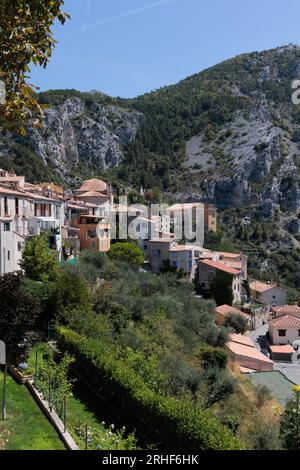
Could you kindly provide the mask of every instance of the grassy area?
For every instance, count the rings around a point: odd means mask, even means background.
[[[96,451],[99,445],[105,450],[130,450],[136,448],[135,438],[131,435],[127,436],[125,429],[117,430],[112,422],[103,423],[99,420],[99,416],[94,412],[93,407],[88,404],[84,399],[83,395],[88,394],[86,388],[83,393],[79,393],[80,386],[75,386],[76,390],[73,396],[68,398],[67,423],[68,430],[79,447],[84,450],[86,445],[86,426],[88,426],[89,434],[89,448]],[[33,349],[28,360],[29,370],[35,371],[36,352],[38,352],[38,361],[40,365],[44,354],[49,353],[50,349],[47,343],[38,343]]]
[[[25,386],[20,386],[8,375],[7,388],[7,421],[4,422],[0,421],[0,449],[15,450],[65,450],[64,445],[55,430],[46,418],[34,400]],[[0,377],[0,389],[2,393],[3,375],[1,372]]]
[[[89,449],[96,451],[99,445],[104,450],[132,450],[136,449],[136,444],[135,439],[132,435],[126,436],[125,433],[125,427],[123,430],[115,431],[113,423],[100,423],[95,415],[79,398],[74,396],[68,399],[68,430],[81,449],[85,449],[85,426],[88,425],[90,443],[89,441]]]

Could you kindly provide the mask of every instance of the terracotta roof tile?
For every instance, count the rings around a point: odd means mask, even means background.
[[[232,306],[226,305],[227,304],[220,306],[215,309],[216,312],[222,315],[227,316],[231,314],[235,314],[239,315],[248,320],[249,318],[249,316],[240,310]]]
[[[254,347],[251,347],[233,342],[229,342],[226,347],[234,354],[238,356],[243,356],[247,358],[256,360],[262,362],[271,364],[274,362],[273,361],[264,355]]]
[[[253,342],[250,337],[243,335],[233,333],[230,335],[230,339],[232,343],[233,342],[240,344],[246,345],[246,346],[255,348],[255,346]]]
[[[279,328],[285,328],[287,329],[292,328],[290,329],[295,328],[300,330],[300,319],[293,317],[289,315],[285,315],[271,320],[270,319],[269,323],[272,327]]]
[[[201,260],[200,263],[222,271],[233,275],[237,275],[241,273],[241,270],[238,270],[228,266],[223,263],[219,261],[205,260]]]
[[[293,314],[297,314],[300,315],[300,307],[295,305],[283,305],[285,306],[281,306],[273,307],[273,311],[274,311],[278,314],[285,314],[293,316]]]
[[[290,354],[295,352],[295,351],[291,345],[271,345],[273,346],[269,346],[271,352],[274,353]]]
[[[80,188],[79,191],[85,191],[83,192],[92,191],[101,191],[99,192],[106,191],[107,189],[107,185],[104,181],[97,179],[92,179],[85,181]]]
[[[250,283],[250,289],[256,292],[257,292],[261,293],[266,292],[274,288],[278,288],[279,289],[284,290],[276,284],[272,283],[266,283],[259,281],[254,281]]]

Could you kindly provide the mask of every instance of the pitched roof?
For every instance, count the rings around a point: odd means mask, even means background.
[[[217,269],[232,275],[237,275],[241,273],[241,270],[238,270],[234,268],[230,267],[219,261],[206,260],[202,260],[199,262],[215,269]]]
[[[85,192],[92,191],[101,191],[99,192],[106,191],[107,189],[107,185],[104,181],[97,179],[93,178],[95,179],[92,179],[85,181],[79,189],[79,191]]]
[[[31,199],[41,200],[51,202],[55,202],[58,200],[56,199],[47,197],[47,196],[41,194],[35,193],[31,193],[26,191],[26,192],[23,193],[25,197],[27,196]]]
[[[226,304],[221,306],[220,306],[215,309],[216,312],[222,315],[227,316],[231,314],[234,314],[239,315],[248,320],[249,318],[249,316],[240,310],[232,306]]]
[[[293,317],[289,315],[285,315],[271,320],[270,319],[269,324],[273,327],[277,328],[290,329],[295,328],[300,329],[300,319]]]
[[[290,354],[295,352],[295,351],[291,345],[271,345],[273,346],[269,346],[271,352],[273,353]]]
[[[300,315],[300,307],[295,305],[283,305],[285,306],[280,306],[274,307],[272,308],[274,312],[275,312],[278,314],[285,314],[293,316],[293,314],[295,314]]]
[[[195,203],[178,203],[166,208],[166,212],[182,212],[193,209],[197,207],[203,207],[203,204],[194,202]]]
[[[245,345],[249,347],[255,348],[255,346],[253,342],[250,337],[244,335],[233,333],[230,336],[230,340],[231,342]]]
[[[98,191],[92,190],[90,191],[89,191],[82,193],[78,196],[77,196],[78,198],[83,197],[108,197],[107,195],[100,192]]]
[[[236,355],[260,361],[266,363],[273,364],[273,361],[264,355],[254,347],[250,347],[246,345],[241,344],[230,341],[227,345],[227,347],[230,351]]]
[[[190,247],[186,245],[177,245],[173,247],[170,250],[170,252],[184,252],[193,250],[190,248],[192,247]]]
[[[236,259],[240,257],[241,256],[243,255],[240,253],[221,252],[214,252],[217,254],[226,258],[232,259]]]
[[[27,196],[23,193],[17,190],[10,189],[2,186],[0,186],[0,194],[15,196],[17,196],[21,197],[21,196],[25,197]]]
[[[261,293],[266,292],[274,288],[276,288],[284,291],[284,289],[283,289],[276,284],[272,283],[265,283],[260,281],[256,281],[256,280],[250,283],[250,289],[257,292]]]

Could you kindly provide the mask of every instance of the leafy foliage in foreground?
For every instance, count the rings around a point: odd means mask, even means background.
[[[13,0],[0,0],[0,61],[1,65],[0,78],[5,84],[7,96],[6,103],[0,106],[0,127],[12,126],[24,134],[26,132],[24,126],[28,118],[32,117],[37,113],[43,115],[42,109],[35,98],[32,86],[28,84],[26,80],[30,71],[30,64],[46,67],[50,59],[56,43],[53,36],[52,27],[56,19],[63,24],[68,16],[61,10],[65,0]]]

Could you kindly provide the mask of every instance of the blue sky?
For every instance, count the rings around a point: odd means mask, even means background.
[[[85,91],[96,89],[113,96],[132,97],[168,84],[175,83],[189,75],[196,73],[225,59],[241,53],[267,49],[290,43],[300,44],[300,0],[123,0],[66,0],[64,9],[73,17],[64,27],[55,25],[55,34],[58,44],[47,70],[33,68],[31,76],[32,81],[43,90],[61,88],[73,88]]]

